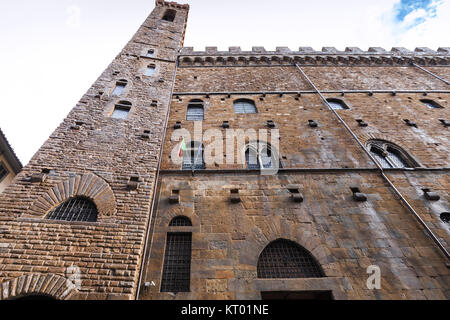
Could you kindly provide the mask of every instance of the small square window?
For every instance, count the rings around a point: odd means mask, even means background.
[[[120,119],[126,119],[130,110],[130,107],[120,105],[116,105],[112,114],[111,113],[111,118]]]
[[[155,71],[155,66],[153,65],[149,65],[146,70],[145,73],[146,76],[153,76],[153,75]]]
[[[154,51],[155,50],[151,49],[147,51],[146,57],[153,57],[154,55]]]

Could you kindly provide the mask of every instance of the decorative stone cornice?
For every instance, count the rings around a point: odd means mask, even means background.
[[[376,47],[370,47],[367,52],[355,47],[347,47],[344,51],[340,51],[333,47],[325,47],[320,51],[316,51],[309,47],[301,47],[296,51],[292,51],[286,47],[277,47],[275,51],[267,51],[262,47],[253,47],[251,51],[243,51],[238,47],[230,47],[228,51],[218,51],[216,47],[206,47],[204,51],[194,51],[192,47],[183,47],[179,54],[179,58],[180,66],[221,66],[272,65],[290,65],[294,64],[309,65],[323,65],[338,66],[355,65],[384,66],[388,65],[405,66],[414,63],[420,65],[435,66],[444,66],[450,64],[450,47],[442,47],[435,51],[425,47],[418,47],[413,51],[400,47],[395,47],[388,51],[382,48]]]

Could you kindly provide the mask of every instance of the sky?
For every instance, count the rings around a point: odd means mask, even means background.
[[[154,0],[20,0],[22,1],[0,1],[0,126],[24,166],[61,122],[77,102],[133,35],[154,7]],[[308,46],[320,51],[322,47],[335,47],[340,50],[353,46],[366,50],[370,47],[405,47],[413,51],[415,47],[428,47],[435,50],[439,47],[450,47],[450,0],[277,0],[180,0],[179,3],[190,3],[190,8],[187,31],[184,45],[200,50],[207,46],[216,46],[221,50],[228,50],[228,46],[239,46],[244,50],[251,50],[251,46],[262,46],[271,51],[278,46],[284,46],[296,51],[301,46]]]

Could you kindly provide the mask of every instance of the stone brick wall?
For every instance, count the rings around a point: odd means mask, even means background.
[[[81,287],[70,295],[74,299],[131,299],[135,297],[152,198],[161,145],[176,65],[175,56],[182,45],[188,10],[188,6],[158,1],[156,7],[131,40],[102,74],[13,182],[0,197],[0,286],[4,298],[16,298],[20,293],[14,294],[16,279],[44,275],[68,278],[67,267],[76,266],[81,270]],[[83,195],[93,198],[99,211],[98,221],[93,223],[49,221],[45,219],[45,214],[65,199],[76,195]],[[114,119],[109,117],[119,99],[132,102],[132,108],[126,120]],[[120,97],[110,96],[115,83],[118,79],[127,79],[128,85]],[[162,16],[168,7],[177,11],[174,22],[162,21]],[[127,183],[132,175],[140,176],[138,190],[127,190]],[[43,182],[32,183],[28,178],[33,174],[40,174],[46,168]],[[144,68],[151,63],[155,64],[156,72],[152,77],[144,76]],[[48,286],[35,286],[31,293],[49,295]],[[155,58],[142,57],[150,47],[155,49]],[[148,131],[148,139],[140,139],[144,129]],[[62,296],[50,294],[56,299]]]
[[[449,85],[416,67],[401,65],[380,58],[373,66],[361,57],[362,66],[342,66],[335,57],[292,58],[293,52],[271,52],[271,58],[264,60],[255,52],[242,52],[242,60],[233,47],[228,54],[209,48],[203,53],[184,48],[180,59],[182,67],[178,69],[175,90],[171,105],[167,134],[163,152],[160,193],[151,232],[152,239],[146,261],[145,281],[155,284],[142,290],[140,299],[261,299],[261,291],[332,291],[334,299],[450,299],[448,260],[427,234],[424,228],[382,177],[378,169],[292,63],[297,62],[326,98],[341,99],[350,109],[337,111],[363,146],[371,139],[383,139],[399,145],[420,165],[417,169],[385,169],[387,176],[447,249],[450,237],[449,226],[439,218],[440,213],[448,211],[448,188],[449,138],[447,129],[439,120],[448,118]],[[191,99],[202,99],[205,108],[202,132],[212,128],[221,129],[222,121],[229,121],[231,129],[266,128],[266,120],[273,120],[280,131],[280,158],[284,169],[275,176],[263,176],[245,170],[245,164],[206,164],[206,171],[181,171],[181,165],[172,163],[171,152],[179,146],[179,140],[171,141],[174,123],[178,122],[193,135],[194,122],[186,120],[187,107]],[[280,238],[288,239],[296,242],[311,252],[325,271],[326,278],[298,279],[258,279],[256,269],[259,254],[272,241]],[[161,293],[160,289],[167,232],[192,232],[191,292]],[[366,285],[367,269],[372,264],[381,268],[382,282],[380,290],[369,290]],[[258,114],[234,114],[233,101],[240,98],[253,99],[258,110]],[[192,219],[193,227],[168,227],[170,220],[180,214]],[[297,185],[305,200],[300,204],[292,201],[287,186],[292,184]],[[444,57],[441,66],[421,65],[444,79],[448,68]],[[368,202],[354,202],[350,186],[357,186],[368,197]],[[429,201],[424,197],[422,188],[429,188],[441,195],[440,201]],[[443,109],[429,109],[420,99],[432,99],[441,105]],[[230,201],[230,189],[239,189],[240,203],[234,204]],[[170,204],[168,199],[173,190],[179,190],[179,204]],[[417,128],[405,125],[404,118],[416,122]],[[317,129],[307,126],[310,119],[317,121]],[[369,123],[367,127],[358,126],[357,118]]]
[[[449,271],[439,250],[425,234],[411,213],[405,209],[377,173],[352,172],[342,173],[285,173],[268,177],[242,173],[217,175],[198,172],[194,175],[165,174],[162,178],[161,191],[156,215],[150,260],[147,270],[146,281],[152,281],[156,284],[141,294],[144,299],[261,299],[260,291],[293,290],[332,290],[335,299],[448,299],[448,281]],[[303,279],[257,279],[256,266],[259,255],[266,245],[279,238],[290,239],[300,244],[312,253],[322,266],[327,278]],[[169,293],[159,293],[161,274],[164,257],[165,240],[167,232],[192,231],[191,292]],[[382,278],[382,290],[368,290],[366,286],[367,275],[366,268],[371,265],[380,265]],[[170,220],[180,214],[192,219],[193,227],[168,227]],[[297,184],[304,197],[303,203],[294,203],[287,188],[288,184]],[[350,185],[359,185],[362,192],[366,193],[368,201],[362,203],[353,201]],[[180,204],[169,204],[168,198],[173,189],[180,189]],[[242,202],[235,204],[230,203],[230,191],[237,187]]]
[[[449,81],[450,49],[417,48],[414,52],[401,48],[370,48],[367,52],[351,47],[342,52],[326,47],[319,52],[305,46],[294,52],[281,46],[273,53],[257,46],[247,53],[234,46],[226,53],[209,46],[204,53],[182,48],[189,6],[157,0],[155,9],[129,42],[0,197],[0,299],[13,299],[29,294],[40,294],[59,299],[259,299],[262,291],[331,291],[335,299],[450,299],[448,260],[390,186],[369,156],[328,107],[296,65],[300,67],[325,97],[342,99],[350,109],[336,111],[364,146],[370,139],[384,139],[397,144],[418,163],[418,168],[383,170],[445,247],[449,249],[449,226],[439,218],[440,212],[448,212],[449,132],[440,119],[449,120],[449,85],[411,63],[416,64]],[[178,149],[180,140],[171,140],[176,122],[193,134],[195,122],[186,120],[187,105],[191,99],[201,99],[205,105],[202,132],[212,128],[221,130],[222,121],[229,121],[231,129],[267,129],[267,120],[272,120],[280,133],[279,148],[282,168],[277,175],[263,176],[241,164],[211,163],[202,171],[182,171],[181,164],[174,164],[171,152]],[[270,242],[280,238],[295,241],[309,251],[323,268],[326,277],[302,279],[257,279],[258,256]],[[167,232],[192,232],[190,293],[161,293],[160,288]],[[77,195],[88,197],[95,203],[99,212],[97,223],[47,221],[44,216],[60,203]],[[234,114],[233,101],[240,98],[253,99],[258,110],[257,114]],[[382,286],[379,290],[367,289],[367,269],[372,264],[381,268]],[[133,103],[126,120],[110,118],[115,105],[122,99]],[[64,284],[72,267],[80,268],[81,286],[75,289]],[[194,225],[188,227],[168,227],[170,220],[180,214],[189,217]],[[127,85],[120,97],[111,96],[116,80],[127,79]],[[301,203],[292,202],[288,187],[295,184],[305,200]],[[356,186],[368,197],[366,202],[355,202],[350,188]],[[423,188],[430,188],[442,196],[439,201],[429,201],[423,195]],[[430,110],[420,100],[426,98],[438,102],[443,108]],[[176,10],[175,22],[168,22],[161,19],[168,8]],[[230,189],[239,189],[240,203],[230,203]],[[173,190],[179,190],[179,203],[171,204],[169,200]],[[128,187],[131,176],[139,177],[137,190]],[[155,73],[149,77],[143,73],[149,64],[155,65]],[[417,128],[405,125],[405,118],[417,123]],[[155,51],[152,58],[144,57],[150,48]],[[358,126],[358,118],[368,123],[366,127]],[[308,125],[310,119],[319,125],[313,128]]]

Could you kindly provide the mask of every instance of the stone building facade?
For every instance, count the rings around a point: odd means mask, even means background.
[[[320,52],[302,46],[297,52],[280,46],[273,53],[257,46],[248,52],[234,46],[224,53],[211,46],[200,53],[182,45],[190,6],[157,0],[155,9],[134,36],[0,198],[0,284],[2,300],[38,295],[61,299],[250,299],[273,298],[394,299],[450,299],[449,226],[449,112],[450,48],[416,48],[414,52],[401,48],[370,48],[367,52],[351,46],[342,52],[325,46]],[[232,150],[232,156],[215,151],[215,161],[206,161],[210,130],[227,137],[227,131],[236,130],[269,130],[266,137],[257,136],[257,147],[253,151],[254,136],[244,134],[244,147],[219,140],[224,150]],[[75,199],[93,204],[96,221],[66,221],[59,208]],[[371,269],[381,273],[380,286],[370,286]],[[180,147],[182,132],[191,134],[195,140],[185,139],[186,149]],[[279,167],[274,174],[265,174],[264,168]]]

